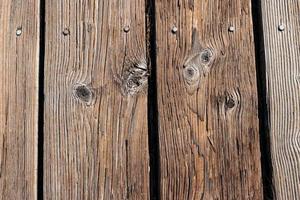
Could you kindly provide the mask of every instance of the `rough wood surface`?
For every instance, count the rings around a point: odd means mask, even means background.
[[[37,143],[38,111],[38,82],[39,26],[39,0],[18,1],[2,0],[0,2],[0,104],[0,199],[35,199],[37,182],[36,178],[37,160]]]
[[[141,0],[89,0],[59,0],[57,1],[46,1],[46,46],[45,69],[45,96],[44,169],[44,199],[51,199],[145,199],[149,198],[149,166],[147,112],[147,78],[149,71],[146,62],[145,2]]]
[[[275,0],[271,1],[262,1],[262,9],[263,31],[265,47],[266,71],[266,78],[267,100],[269,120],[268,127],[270,136],[271,152],[273,171],[273,180],[275,196],[276,199],[285,200],[299,199],[300,195],[300,106],[299,102],[300,98],[300,59],[300,37],[299,33],[300,25],[299,17],[300,7],[300,2],[291,0]]]
[[[253,32],[250,0],[204,0],[200,1],[186,0],[171,1],[167,0],[156,1],[157,59],[157,71],[160,153],[160,191],[162,199],[262,199],[262,190],[258,124],[257,92],[254,49]]]

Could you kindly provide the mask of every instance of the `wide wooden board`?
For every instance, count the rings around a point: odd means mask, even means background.
[[[160,153],[160,193],[162,199],[262,199],[262,189],[258,122],[258,106],[252,18],[251,13],[251,0],[203,0],[199,1],[187,0],[170,1],[166,0],[156,1],[157,76]]]
[[[46,1],[46,43],[45,70],[44,163],[44,199],[149,199],[149,162],[147,116],[147,79],[149,72],[146,56],[145,2],[141,0],[89,0],[60,0],[56,1]]]

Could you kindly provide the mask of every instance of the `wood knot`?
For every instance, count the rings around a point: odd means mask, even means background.
[[[230,109],[234,108],[235,104],[235,103],[234,99],[228,96],[226,96],[225,103],[225,107],[226,109]]]
[[[192,94],[192,93],[196,91],[200,84],[209,73],[211,68],[211,65],[215,57],[213,50],[209,48],[204,48],[202,50],[190,53],[190,54],[187,58],[184,65],[183,66],[184,70],[183,71],[183,76],[185,80],[186,86],[187,84],[188,93]]]
[[[195,83],[199,80],[200,75],[199,68],[196,67],[192,65],[187,65],[189,66],[184,66],[183,74],[184,78],[188,85],[191,85]]]
[[[121,82],[122,93],[126,95],[134,95],[142,91],[147,84],[148,80],[149,72],[147,65],[144,63],[131,63],[128,68],[124,71]]]
[[[237,88],[229,92],[227,91],[223,97],[224,107],[225,111],[234,109],[236,107],[240,104],[241,99],[241,95],[239,89],[240,88]]]
[[[83,102],[87,104],[87,105],[91,105],[93,98],[94,95],[92,90],[88,87],[85,85],[81,84],[77,84],[76,86],[75,84],[73,91],[73,95],[74,95],[76,99],[78,99]]]
[[[209,65],[211,63],[214,56],[214,54],[212,50],[208,48],[203,50],[202,50],[200,54],[200,60],[203,65]]]

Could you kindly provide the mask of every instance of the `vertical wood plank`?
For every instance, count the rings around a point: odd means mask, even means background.
[[[300,23],[299,19],[300,5],[300,1],[286,0],[276,0],[272,1],[261,1],[262,11],[263,31],[265,47],[266,71],[266,87],[268,111],[268,127],[270,136],[271,152],[273,172],[273,181],[275,194],[275,198],[284,200],[299,199],[300,195],[300,106],[299,102],[300,96],[300,59],[300,38],[299,33]]]
[[[251,4],[251,0],[203,0],[199,1],[187,0],[170,1],[169,0],[156,1],[157,59],[157,70],[159,125],[161,172],[160,186],[162,199],[262,199],[262,190],[258,124],[257,92]]]
[[[37,162],[37,144],[38,110],[38,71],[39,61],[38,57],[39,51],[39,0],[18,1],[8,0],[1,0],[0,5],[0,108],[0,199],[36,199],[36,194],[37,180],[36,176]]]
[[[45,104],[45,111],[44,188],[44,199],[149,199],[149,166],[147,112],[147,86],[148,68],[146,60],[145,5],[144,0],[75,0],[61,0],[57,1],[46,1],[46,25]]]

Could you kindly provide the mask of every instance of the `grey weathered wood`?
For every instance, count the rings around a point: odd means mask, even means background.
[[[148,70],[146,62],[145,4],[144,0],[90,0],[60,0],[56,1],[46,1],[46,47],[45,70],[45,90],[44,175],[44,199],[149,199],[149,165],[147,115],[147,82]]]
[[[156,2],[157,58],[157,71],[160,153],[160,187],[161,199],[262,199],[262,190],[258,122],[257,92],[252,19],[251,12],[251,0],[204,0],[200,1],[182,0],[174,1],[162,0]],[[178,31],[173,31],[176,26]]]
[[[8,0],[1,0],[0,3],[0,95],[0,199],[27,199],[32,200],[36,199],[37,178],[36,174],[37,162],[38,97],[38,91],[39,33],[39,0],[16,1]]]
[[[265,47],[266,71],[266,81],[268,113],[268,127],[270,136],[271,152],[273,171],[273,180],[275,196],[276,199],[285,200],[299,199],[300,195],[300,102],[300,37],[299,33],[300,25],[299,17],[300,9],[300,2],[291,0],[275,0],[271,1],[261,1],[262,11],[263,31]]]

